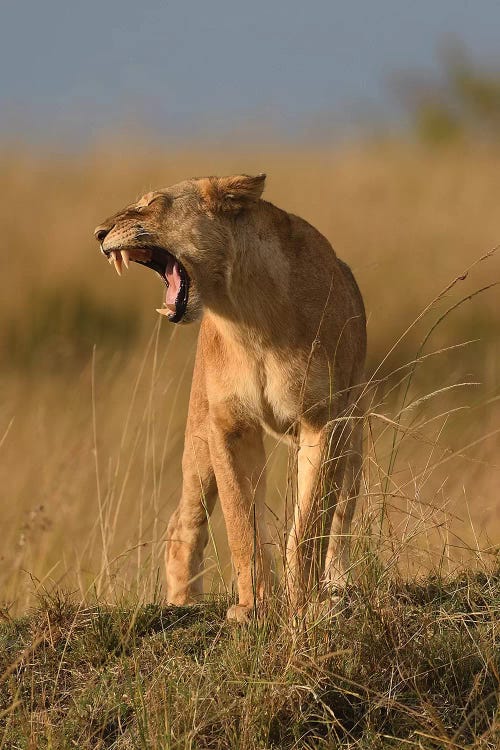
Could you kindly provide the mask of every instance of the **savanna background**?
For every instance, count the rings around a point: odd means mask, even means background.
[[[2,265],[0,307],[0,509],[2,516],[0,587],[2,666],[0,747],[403,747],[498,747],[498,553],[500,542],[500,321],[499,290],[500,60],[491,39],[498,8],[468,17],[465,5],[438,3],[427,17],[388,2],[374,29],[369,8],[358,3],[348,10],[294,8],[286,19],[274,9],[239,9],[215,2],[212,13],[158,4],[117,17],[89,7],[75,17],[56,3],[43,16],[32,7],[27,31],[14,6],[4,52],[24,38],[24,56],[3,88],[0,160]],[[207,557],[206,608],[176,612],[163,606],[163,537],[181,486],[180,462],[197,327],[172,327],[154,312],[164,292],[155,275],[135,265],[119,279],[99,253],[91,231],[103,218],[145,192],[194,175],[267,172],[266,198],[318,226],[353,269],[366,301],[369,341],[363,493],[355,524],[353,589],[342,612],[298,634],[281,621],[279,602],[269,624],[238,632],[224,625],[221,613],[233,586],[221,513],[215,511]],[[269,518],[280,554],[287,459],[285,448],[269,441]],[[214,697],[212,684],[228,685]],[[369,29],[381,33],[378,46]]]

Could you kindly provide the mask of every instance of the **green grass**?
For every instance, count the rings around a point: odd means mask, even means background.
[[[21,619],[9,619],[7,612],[0,628],[0,748],[321,748],[499,748],[500,738],[498,703],[500,691],[500,571],[488,573],[462,573],[449,578],[434,576],[420,582],[372,584],[362,579],[348,590],[334,611],[314,617],[305,625],[291,624],[276,605],[265,621],[244,627],[224,622],[226,601],[214,600],[192,608],[164,607],[158,604],[80,607],[63,594],[46,595],[35,610]]]

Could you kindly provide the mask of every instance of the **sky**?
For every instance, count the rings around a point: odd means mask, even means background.
[[[2,0],[0,31],[0,133],[39,140],[69,138],[91,143],[117,127],[125,133],[139,129],[179,137],[202,134],[227,136],[240,129],[268,129],[289,136],[325,120],[335,128],[354,127],[367,120],[387,122],[400,117],[393,82],[400,73],[417,73],[434,79],[440,72],[439,51],[449,41],[461,41],[474,61],[500,68],[500,0],[307,0],[199,0],[65,0]]]

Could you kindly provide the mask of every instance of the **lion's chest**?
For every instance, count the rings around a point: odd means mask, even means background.
[[[223,337],[219,335],[215,346],[206,347],[207,361],[207,391],[209,402],[228,405],[238,419],[242,418],[260,422],[265,430],[276,435],[285,435],[295,431],[304,414],[331,392],[328,382],[328,370],[306,351],[291,348],[287,350],[268,347],[262,342],[253,340],[249,337],[227,335]],[[225,333],[231,332],[224,328]]]
[[[228,377],[231,381],[231,390],[249,417],[258,420],[266,430],[272,433],[282,435],[290,431],[299,416],[300,387],[291,376],[290,368],[278,357],[271,355],[255,358],[249,353],[243,353],[237,359],[233,361],[227,372]]]

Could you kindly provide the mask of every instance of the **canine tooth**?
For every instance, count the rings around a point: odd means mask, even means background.
[[[109,264],[113,264],[114,260],[113,257],[109,256],[107,259]]]
[[[120,253],[115,253],[117,252],[113,251],[112,250],[111,255],[116,271],[119,276],[121,276],[121,268],[122,264],[121,257]]]
[[[125,249],[121,251],[121,254],[123,261],[124,264],[127,269],[129,268],[130,256],[130,255],[129,251]]]

